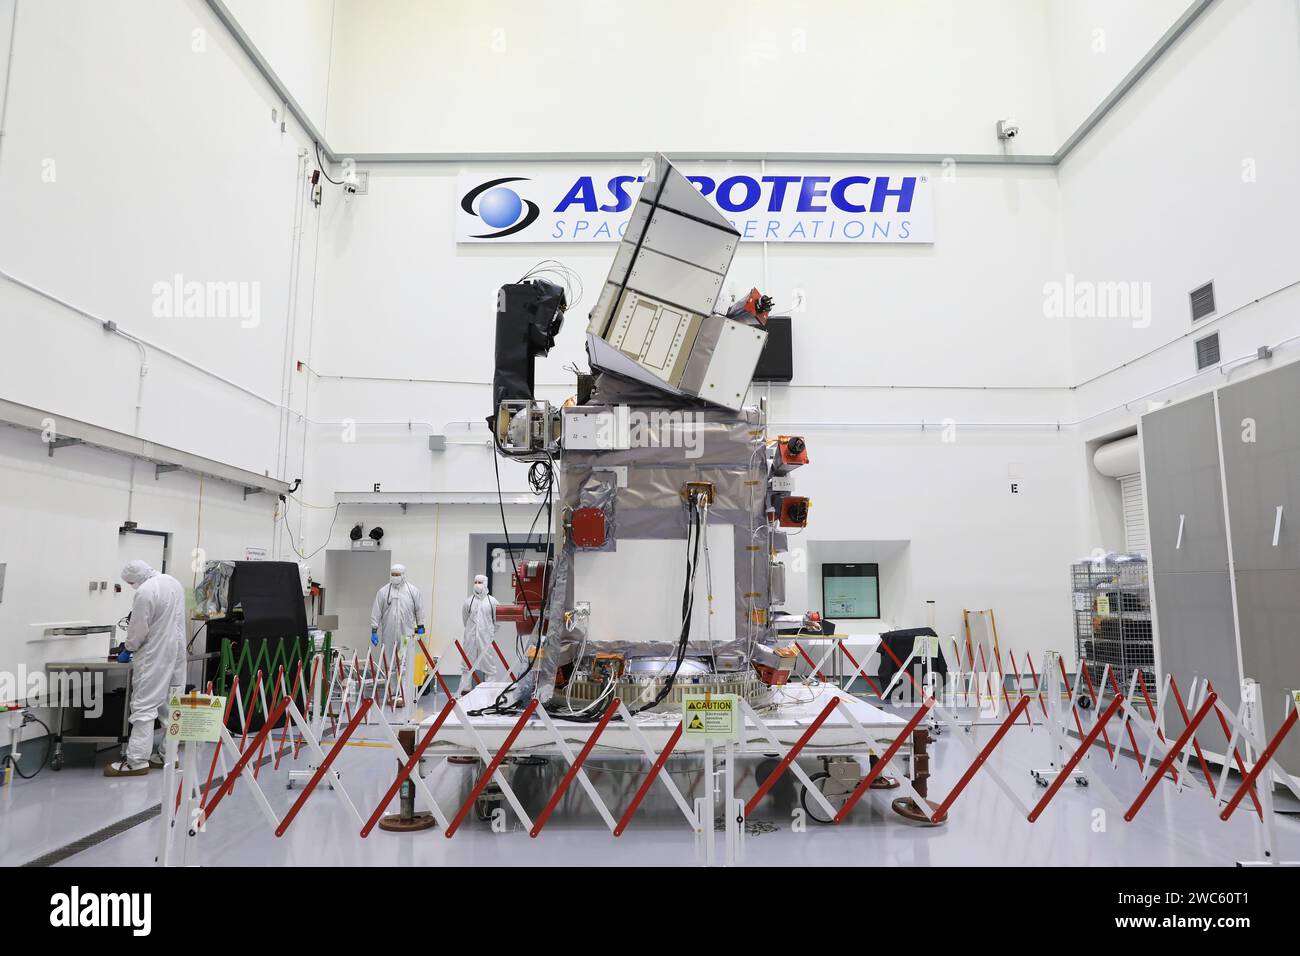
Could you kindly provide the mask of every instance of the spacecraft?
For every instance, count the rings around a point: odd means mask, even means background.
[[[591,373],[578,373],[576,398],[557,407],[534,396],[534,363],[549,352],[565,320],[566,289],[541,273],[502,287],[498,294],[493,405],[489,419],[498,455],[533,464],[529,480],[551,501],[552,543],[548,559],[517,563],[514,604],[501,606],[499,619],[512,620],[530,646],[524,673],[497,700],[502,710],[534,695],[558,718],[596,720],[615,696],[635,712],[679,707],[683,694],[734,694],[760,704],[791,675],[796,651],[777,634],[776,618],[784,602],[786,534],[807,524],[810,501],[793,493],[793,473],[810,459],[801,436],[769,435],[765,401],[745,404],[767,336],[765,324],[773,302],[756,290],[719,311],[726,277],[740,239],[739,233],[664,156],[658,154],[647,166],[645,181],[585,330]]]

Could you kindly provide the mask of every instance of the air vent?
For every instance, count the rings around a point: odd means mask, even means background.
[[[1220,363],[1220,351],[1218,334],[1217,332],[1195,341],[1197,366],[1198,371]]]
[[[1214,313],[1216,309],[1213,282],[1212,281],[1190,292],[1190,303],[1193,322],[1198,321]]]

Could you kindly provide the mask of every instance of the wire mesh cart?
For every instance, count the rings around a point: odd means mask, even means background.
[[[1102,698],[1112,692],[1106,677],[1107,664],[1125,695],[1135,671],[1154,704],[1156,697],[1155,663],[1148,562],[1141,554],[1108,554],[1103,558],[1072,564],[1071,569],[1073,609],[1077,659],[1085,662],[1093,686]]]

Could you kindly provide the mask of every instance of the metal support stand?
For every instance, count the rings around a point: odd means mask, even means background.
[[[715,771],[714,744],[713,739],[707,739],[704,748],[703,768],[704,776],[704,796],[701,811],[701,824],[704,835],[704,866],[715,866],[715,805],[714,794],[715,784],[714,775]]]
[[[1280,861],[1275,858],[1276,842],[1276,830],[1274,814],[1273,773],[1272,768],[1265,768],[1256,791],[1262,815],[1260,838],[1263,860],[1237,861],[1237,867],[1268,866],[1279,866],[1292,867],[1300,866],[1300,861]],[[1241,682],[1241,694],[1245,743],[1243,757],[1249,769],[1259,758],[1268,738],[1260,704],[1260,687],[1254,679],[1247,678]]]
[[[1044,658],[1042,680],[1039,693],[1045,696],[1046,720],[1049,730],[1049,766],[1043,769],[1031,769],[1030,773],[1039,786],[1046,787],[1059,775],[1065,761],[1068,757],[1063,736],[1050,731],[1050,729],[1060,727],[1061,697],[1059,651],[1047,651]],[[1077,786],[1087,786],[1089,781],[1085,771],[1076,771],[1071,775]]]
[[[55,438],[47,444],[47,456],[52,458],[56,448],[61,448],[74,446],[84,444],[83,440],[78,438]]]
[[[383,817],[378,824],[380,829],[391,832],[414,832],[432,828],[436,822],[432,813],[428,811],[419,812],[415,811],[415,783],[409,778],[404,780],[399,791],[400,810],[398,814],[391,814]],[[404,727],[398,731],[398,738],[403,753],[408,760],[414,752],[416,732],[414,727]],[[405,761],[398,760],[399,773],[404,767]]]
[[[735,743],[729,740],[725,743],[725,794],[724,811],[726,818],[725,832],[726,836],[726,864],[732,866],[742,864],[744,857],[745,819],[744,802],[735,796]]]
[[[913,788],[922,801],[930,807],[930,816],[911,796],[896,798],[891,804],[892,810],[909,821],[927,825],[936,826],[946,821],[946,816],[937,820],[931,820],[932,812],[939,810],[939,805],[928,799],[929,758],[928,746],[932,739],[927,728],[919,728],[912,732],[912,772]]]
[[[325,713],[328,705],[322,707],[321,698],[323,675],[319,672],[328,664],[322,659],[322,668],[313,666],[308,699],[308,718],[312,732],[318,741],[324,737]],[[286,790],[293,790],[297,783],[307,784],[315,775],[319,765],[313,760],[309,759],[305,764],[305,769],[291,769],[287,771]],[[332,775],[324,781],[329,790],[334,790]]]

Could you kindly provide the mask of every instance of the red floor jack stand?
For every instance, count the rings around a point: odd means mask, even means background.
[[[928,800],[929,755],[928,746],[932,739],[927,728],[918,728],[913,732],[912,743],[912,776],[914,789],[930,807],[932,812],[940,809],[940,805]],[[930,820],[911,797],[903,797],[892,801],[891,806],[894,811],[909,821],[928,826],[941,826],[947,821],[947,815],[936,820]]]
[[[378,823],[380,829],[391,832],[411,832],[425,830],[435,826],[435,820],[431,812],[415,812],[415,785],[409,778],[402,782],[399,794],[399,813],[384,816]],[[408,727],[398,730],[398,738],[405,756],[409,760],[415,749],[415,728]],[[405,761],[398,761],[399,773],[404,767]]]

